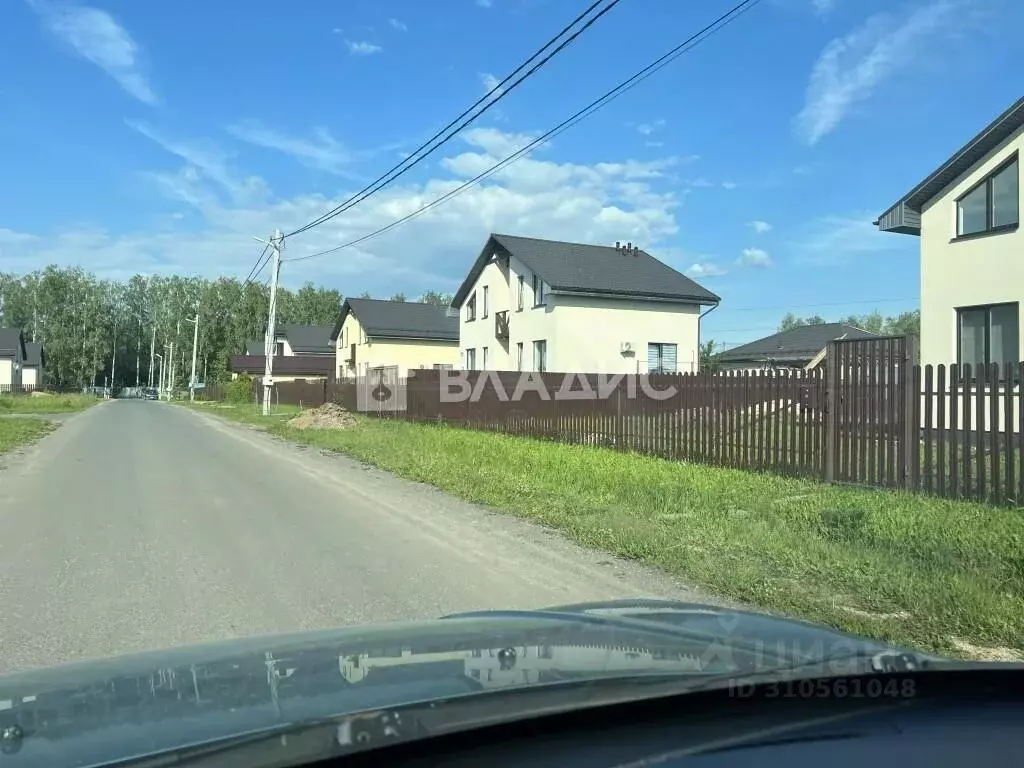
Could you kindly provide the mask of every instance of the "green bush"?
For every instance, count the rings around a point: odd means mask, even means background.
[[[241,376],[228,382],[224,386],[224,401],[235,404],[247,404],[253,402],[253,379],[248,376]]]

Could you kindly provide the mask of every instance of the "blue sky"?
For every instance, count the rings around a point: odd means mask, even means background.
[[[594,242],[634,241],[722,295],[722,306],[706,320],[709,336],[732,344],[767,334],[786,311],[837,316],[877,309],[890,314],[917,306],[919,268],[916,238],[876,233],[870,221],[1018,97],[1024,47],[1018,44],[1024,5],[1010,0],[764,0],[747,14],[592,117],[503,172],[431,212],[362,246],[283,267],[282,279],[293,286],[310,279],[350,294],[454,290],[490,231]],[[51,263],[76,264],[113,279],[139,272],[246,276],[259,248],[251,237],[302,225],[376,177],[484,93],[488,82],[504,76],[586,6],[584,0],[353,0],[180,2],[9,0],[0,34],[0,85],[5,107],[0,129],[4,182],[0,187],[0,270],[23,272]],[[724,12],[736,0],[625,0],[470,129],[392,186],[331,223],[288,241],[286,256],[301,256],[367,233],[434,199],[551,127]]]

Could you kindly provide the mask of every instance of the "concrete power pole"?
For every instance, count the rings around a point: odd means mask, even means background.
[[[155,350],[155,345],[156,327],[154,322],[152,330],[149,365],[148,386],[152,389],[154,382],[154,359],[156,355]]]
[[[272,261],[271,284],[268,318],[265,363],[265,371],[263,379],[263,403],[262,412],[264,416],[269,416],[273,383],[273,364],[275,347],[276,319],[276,302],[281,260],[281,253],[284,243],[283,234],[276,228],[270,242],[272,250]]]
[[[162,397],[163,385],[164,361],[164,356],[154,352],[154,356],[160,359],[158,378],[158,398]],[[151,386],[152,384],[152,377],[151,379]]]
[[[196,313],[195,317],[188,320],[194,324],[194,331],[192,351],[191,372],[189,390],[190,388],[190,401],[194,401],[196,378],[197,350],[198,341],[199,315],[198,311],[199,307],[197,302]]]
[[[141,345],[142,343],[142,318],[140,314],[138,318],[139,322],[139,328],[137,340],[136,372],[136,379],[135,386],[137,390],[141,385],[140,373]],[[139,396],[137,392],[135,396]]]

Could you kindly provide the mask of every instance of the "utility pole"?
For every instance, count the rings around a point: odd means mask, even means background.
[[[189,390],[190,388],[190,401],[194,401],[196,378],[197,350],[198,340],[199,318],[199,305],[197,301],[196,316],[188,321],[194,323],[194,331],[192,351],[191,372]]]
[[[163,385],[164,361],[164,356],[154,352],[154,356],[160,360],[158,379],[158,398],[162,397]],[[152,377],[151,379],[151,386],[152,384]]]
[[[148,385],[151,389],[153,386],[154,369],[155,345],[156,327],[154,322],[152,330],[149,366]]]
[[[265,373],[263,379],[263,403],[262,412],[264,416],[269,416],[273,381],[273,363],[275,347],[276,303],[277,292],[281,261],[281,253],[284,243],[283,234],[276,228],[270,242],[272,254],[271,290],[270,295],[266,344],[265,367]]]
[[[115,314],[113,329],[113,341],[112,348],[113,346],[110,381],[111,395],[113,395],[113,391],[115,378],[116,354],[117,336],[116,337],[117,325],[117,318]]]
[[[141,343],[142,345],[142,317],[140,313],[138,317],[139,323],[139,328],[137,340],[136,372],[136,381],[135,386],[137,390],[140,386],[141,381],[140,376]],[[139,396],[137,392],[135,396]]]

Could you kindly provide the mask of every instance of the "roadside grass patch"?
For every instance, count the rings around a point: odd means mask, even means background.
[[[695,464],[681,463],[599,448],[570,445],[443,426],[359,417],[356,427],[343,430],[295,430],[278,418],[264,419],[254,409],[217,412],[300,443],[340,452],[404,477],[428,483],[460,497],[521,516],[564,531],[577,542],[661,568],[710,593],[892,643],[955,656],[978,656],[970,648],[1010,649],[1024,658],[1024,518],[1019,511],[891,491],[830,486],[812,481]]]
[[[88,408],[100,402],[100,398],[93,395],[83,394],[60,394],[33,396],[25,394],[11,395],[0,395],[0,414],[47,414],[77,412]]]
[[[14,449],[32,442],[40,438],[56,427],[52,423],[42,419],[26,418],[17,418],[15,419],[0,419],[0,454],[4,454]]]

